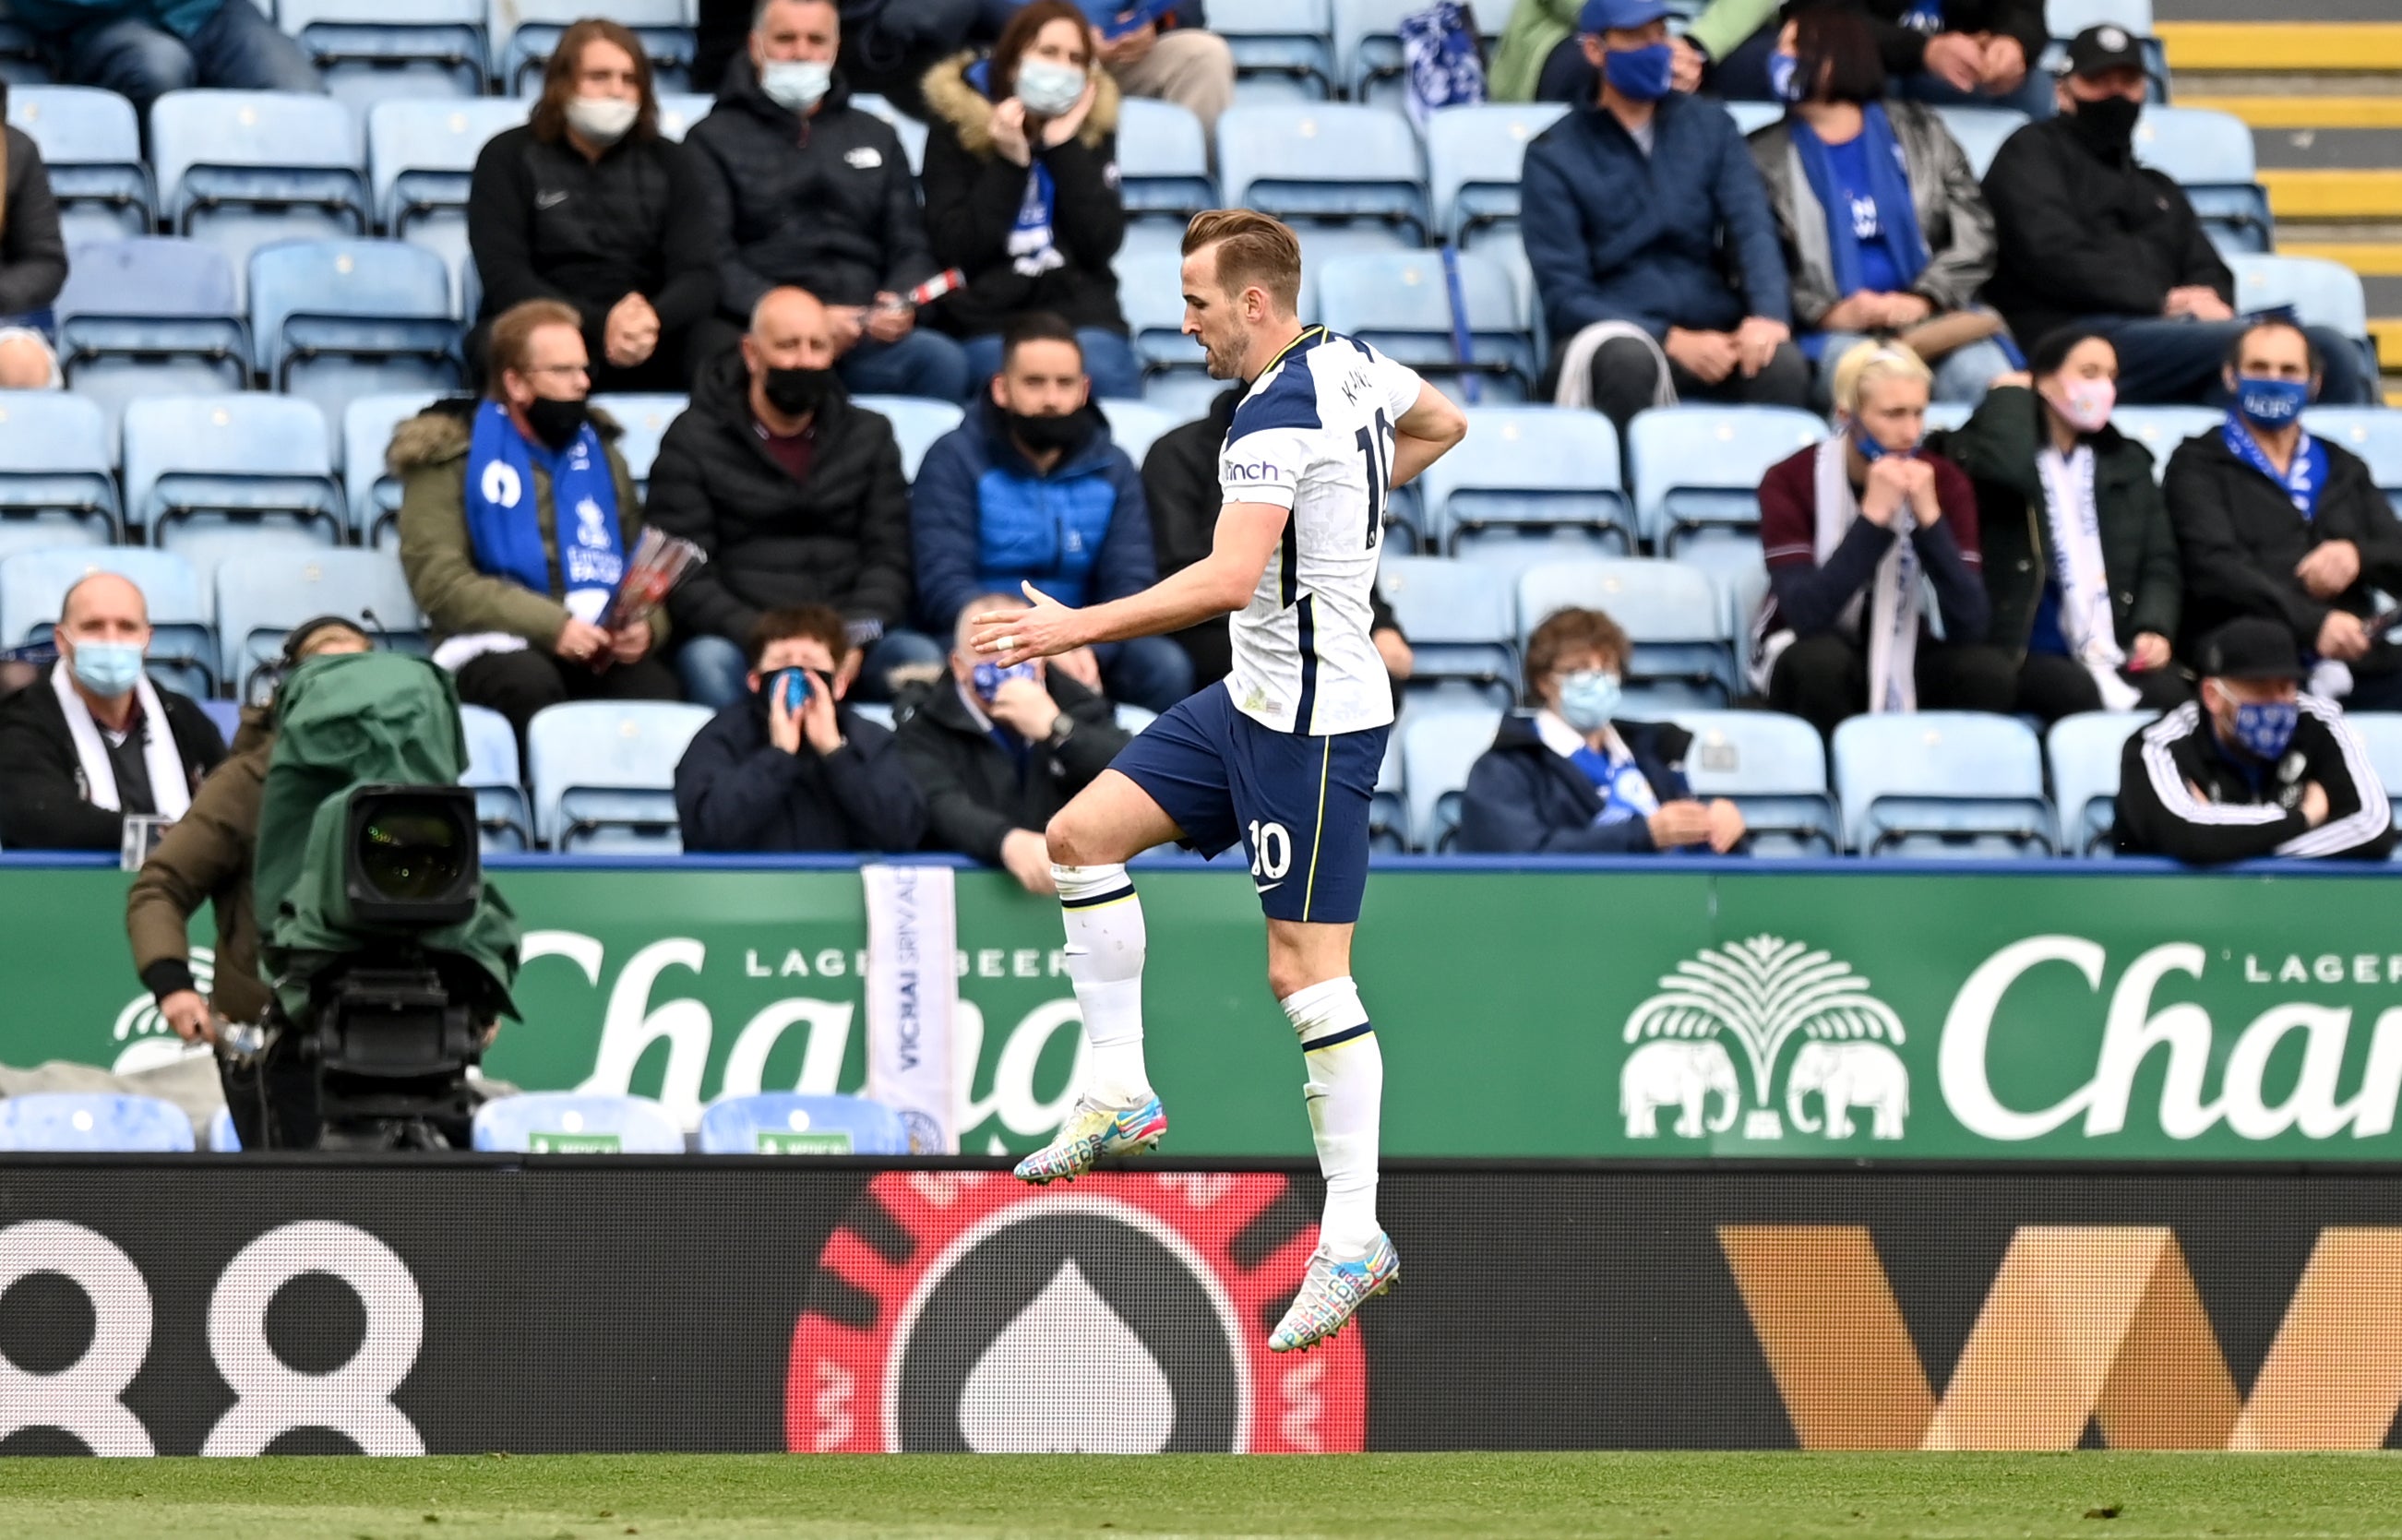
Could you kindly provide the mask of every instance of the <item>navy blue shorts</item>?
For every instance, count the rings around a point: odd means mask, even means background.
[[[1269,918],[1334,924],[1356,923],[1361,904],[1369,859],[1371,805],[1389,732],[1387,726],[1318,737],[1283,733],[1263,726],[1236,708],[1229,692],[1218,683],[1180,702],[1134,738],[1111,766],[1134,781],[1170,816],[1191,846],[1211,858],[1239,843],[1249,856],[1251,877]]]

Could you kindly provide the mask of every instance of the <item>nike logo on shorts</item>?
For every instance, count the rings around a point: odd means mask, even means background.
[[[1255,885],[1255,892],[1262,897],[1284,885],[1280,880],[1263,885]]]

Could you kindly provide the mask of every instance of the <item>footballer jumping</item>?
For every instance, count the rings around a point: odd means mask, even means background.
[[[1269,1339],[1274,1351],[1305,1350],[1335,1334],[1361,1303],[1397,1280],[1399,1260],[1374,1213],[1383,1063],[1351,973],[1350,946],[1367,874],[1371,802],[1394,714],[1387,674],[1371,637],[1371,604],[1387,499],[1463,438],[1463,415],[1413,372],[1358,341],[1296,320],[1302,255],[1292,230],[1260,213],[1228,209],[1197,214],[1182,241],[1183,330],[1202,342],[1211,377],[1248,382],[1219,457],[1223,502],[1209,556],[1135,596],[1076,610],[1025,585],[1031,608],[973,616],[974,648],[1004,666],[1107,641],[1167,633],[1232,612],[1232,669],[1225,681],[1189,697],[1145,730],[1047,826],[1048,850],[1063,909],[1067,960],[1090,1050],[1077,1104],[1050,1144],[1015,1168],[1030,1183],[1077,1177],[1102,1157],[1154,1148],[1167,1122],[1143,1066],[1140,990],[1146,946],[1145,918],[1124,863],[1140,851],[1175,840],[1212,856],[1241,843],[1266,920],[1269,983],[1299,1037],[1307,1074],[1304,1091],[1326,1190],[1318,1241],[1298,1296]]]

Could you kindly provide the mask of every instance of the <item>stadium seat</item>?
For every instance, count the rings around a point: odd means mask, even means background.
[[[2005,141],[2031,121],[2027,115],[2009,108],[1987,106],[1938,106],[1934,111],[1964,152],[1973,174],[1981,180]]]
[[[1507,571],[1477,564],[1396,553],[1388,541],[1380,563],[1378,584],[1412,644],[1416,667],[1405,688],[1413,696],[1464,697],[1504,708],[1516,701],[1519,682],[1514,637],[1512,583]]]
[[[861,701],[845,701],[845,705],[854,713],[870,722],[890,730],[894,726],[893,711],[890,704]]]
[[[527,850],[533,841],[533,822],[523,788],[517,737],[509,720],[489,708],[462,704],[460,716],[468,759],[460,782],[474,791],[484,850]]]
[[[1469,407],[1469,437],[1423,473],[1418,482],[1431,542],[1452,555],[1514,567],[1556,558],[1634,553],[1631,510],[1621,488],[1618,441],[1612,425],[1598,414],[1536,406]]]
[[[234,1122],[228,1108],[221,1104],[209,1120],[207,1148],[213,1152],[239,1152],[242,1148]]]
[[[316,63],[333,97],[360,112],[391,98],[476,98],[484,91],[489,48],[485,34],[485,0],[412,0],[397,8],[387,0],[278,0],[277,21],[282,30],[295,38]]]
[[[2370,336],[2367,297],[2361,276],[2344,264],[2321,257],[2232,253],[2225,259],[2237,279],[2233,307],[2239,315],[2285,312],[2305,326],[2325,326],[2354,341],[2368,378],[2374,379],[2379,372],[2375,345]]]
[[[913,481],[926,450],[937,439],[959,426],[964,415],[960,407],[949,403],[914,397],[868,394],[852,397],[854,405],[885,417],[890,422],[900,449],[904,475]]]
[[[149,168],[144,158],[139,122],[128,99],[113,90],[78,86],[15,86],[7,89],[7,122],[29,135],[40,150],[52,191],[61,211],[62,233],[71,249],[78,243],[151,233],[159,205]]]
[[[1625,715],[1634,719],[1659,719],[1678,710],[1716,708],[1729,704],[1735,693],[1733,657],[1723,626],[1723,601],[1707,575],[1683,564],[1647,558],[1549,562],[1520,573],[1517,584],[1517,639],[1522,658],[1534,630],[1549,616],[1567,607],[1603,611],[1626,632],[1633,650],[1624,671]]]
[[[2390,799],[2402,798],[2402,712],[2347,712],[2344,719],[2363,741],[2372,766]],[[2398,851],[2395,859],[2402,859],[2402,851]]]
[[[1405,68],[1399,31],[1402,19],[1424,7],[1419,0],[1332,0],[1331,39],[1338,79],[1355,103],[1382,103],[1398,110],[1406,96]]]
[[[1756,527],[1759,517],[1757,488],[1768,469],[1826,435],[1826,420],[1809,413],[1784,407],[1684,406],[1643,411],[1630,422],[1627,437],[1637,528],[1663,555],[1673,552],[1681,537],[1716,526]]]
[[[692,127],[714,109],[714,98],[707,93],[666,92],[658,96],[660,135],[681,142]],[[866,104],[871,102],[881,102],[880,98],[855,96],[851,100],[852,105],[871,110]]]
[[[1452,849],[1461,816],[1462,792],[1472,764],[1493,743],[1504,711],[1492,708],[1433,709],[1413,708],[1402,733],[1401,761],[1408,815],[1408,839],[1412,847],[1431,854],[1447,854]]]
[[[252,351],[233,268],[214,245],[184,239],[146,237],[87,242],[72,249],[69,277],[56,302],[59,352],[67,385],[98,404],[106,417],[112,444],[125,402],[141,395],[241,391],[251,383]]]
[[[2119,406],[2112,415],[2111,423],[2122,435],[2140,441],[2153,455],[2155,480],[2164,477],[2168,461],[2181,443],[2191,436],[2217,432],[2225,420],[2225,413],[2202,406]]]
[[[1120,301],[1128,323],[1131,342],[1148,375],[1173,370],[1198,375],[1204,373],[1204,353],[1198,342],[1181,332],[1184,316],[1180,254],[1169,251],[1121,254],[1112,265],[1119,281]]]
[[[529,103],[510,97],[472,100],[390,101],[377,103],[366,114],[366,156],[377,221],[383,232],[436,252],[455,274],[467,254],[465,208],[472,168],[484,144],[495,135],[526,120]]]
[[[2398,512],[2402,514],[2402,414],[2385,407],[2324,407],[2309,410],[2303,419],[2307,432],[2341,447],[2365,461],[2376,485],[2387,494]]]
[[[1198,370],[1177,370],[1146,378],[1141,400],[1146,405],[1180,421],[1194,420],[1208,414],[1217,397],[1229,387],[1229,383],[1212,379]],[[1402,493],[1414,493],[1415,488],[1404,488]]]
[[[104,419],[100,406],[79,395],[62,391],[0,392],[0,557],[17,551],[60,546],[108,544],[118,536],[121,520]]]
[[[2140,38],[2153,35],[2154,19],[2152,0],[2048,0],[2045,8],[2048,34],[2055,39],[2070,39],[2088,27],[2107,24],[2117,25]]]
[[[1130,457],[1139,471],[1153,442],[1180,424],[1182,420],[1159,408],[1137,401],[1107,400],[1097,402],[1108,422],[1113,442]]]
[[[220,247],[240,268],[255,247],[272,241],[366,235],[372,219],[356,122],[348,108],[329,98],[313,94],[228,90],[175,90],[160,96],[150,108],[151,158],[158,175],[161,215],[173,233],[202,239]]]
[[[661,1104],[647,1097],[574,1093],[528,1093],[488,1099],[476,1109],[472,1125],[472,1146],[476,1150],[523,1153],[683,1154],[685,1147],[682,1130]]]
[[[639,489],[646,498],[652,467],[665,431],[688,406],[687,396],[663,393],[646,394],[599,394],[591,398],[592,407],[606,411],[623,431],[615,445]]]
[[[309,549],[343,543],[347,524],[343,494],[333,474],[325,417],[314,404],[301,398],[246,392],[238,394],[143,398],[128,405],[123,426],[126,511],[130,521],[145,530],[150,545],[179,551],[203,571],[234,550]]]
[[[351,617],[386,646],[412,652],[423,649],[423,624],[395,553],[387,550],[331,549],[312,552],[227,556],[214,572],[215,613],[222,654],[221,678],[239,698],[256,698],[251,686],[261,671],[275,667],[290,627],[323,614]]]
[[[208,592],[189,562],[173,552],[122,546],[23,552],[0,560],[0,645],[13,647],[48,638],[67,589],[89,573],[104,571],[121,573],[142,589],[153,628],[148,672],[160,682],[192,696],[208,696],[219,660]]]
[[[896,131],[914,175],[921,172],[928,131],[927,125],[901,112],[881,95],[859,94],[850,99],[850,106],[881,118]]]
[[[1838,856],[1842,851],[1842,816],[1828,788],[1825,741],[1813,725],[1777,711],[1724,711],[1679,712],[1673,720],[1693,736],[1682,768],[1696,798],[1731,800],[1742,809],[1756,857]]]
[[[115,1152],[176,1153],[194,1151],[196,1145],[191,1118],[173,1102],[144,1095],[99,1093],[41,1093],[0,1098],[0,1151],[15,1153]]]
[[[1761,545],[1756,535],[1721,533],[1709,538],[1687,541],[1671,560],[1706,574],[1720,597],[1725,634],[1732,640],[1739,668],[1748,657],[1750,629],[1770,585]]]
[[[672,791],[674,769],[691,738],[711,717],[709,709],[680,702],[573,702],[546,708],[534,715],[528,731],[529,769],[538,832],[547,846],[562,853],[597,850],[672,855],[682,852]]]
[[[465,382],[459,324],[453,318],[449,271],[439,255],[407,242],[380,240],[282,241],[258,247],[249,260],[249,291],[258,369],[275,389],[312,400],[324,410],[329,432],[338,432],[349,402],[362,396],[454,390]]]
[[[491,42],[495,52],[493,74],[504,94],[538,96],[542,75],[556,43],[568,26],[592,13],[586,0],[494,0],[490,22]],[[688,71],[697,47],[692,20],[683,0],[615,0],[608,8],[608,16],[634,31],[653,66],[656,89],[664,92],[688,89]],[[505,25],[514,17],[514,31]]]
[[[218,730],[220,737],[229,745],[241,728],[241,718],[243,708],[242,702],[228,698],[207,697],[194,701]]]
[[[1172,223],[1180,231],[1193,214],[1217,205],[1216,186],[1208,172],[1207,141],[1199,119],[1187,109],[1171,102],[1128,96],[1121,99],[1117,140],[1118,165],[1123,203],[1129,219],[1155,219]]]
[[[440,397],[434,392],[365,395],[348,402],[342,419],[344,484],[350,519],[363,543],[378,546],[395,527],[402,490],[399,479],[388,474],[387,453],[396,428]]]
[[[906,1126],[897,1110],[860,1096],[782,1092],[721,1097],[704,1108],[697,1129],[697,1148],[701,1154],[906,1155],[911,1152]]]
[[[1520,401],[1532,392],[1540,367],[1530,342],[1519,328],[1517,296],[1509,272],[1498,262],[1472,252],[1456,253],[1457,304],[1441,251],[1351,254],[1334,257],[1318,271],[1318,316],[1329,328],[1361,339],[1441,385],[1452,382],[1476,399]],[[1459,333],[1466,333],[1466,359],[1459,346]]]
[[[2233,251],[2264,252],[2270,249],[2272,222],[2267,193],[2257,181],[2252,131],[2242,118],[2212,109],[2173,107],[2154,104],[2145,107],[2134,134],[2135,156],[2142,164],[2165,172],[2182,187],[2203,226]]]
[[[1525,147],[1568,110],[1561,103],[1491,103],[1446,108],[1431,115],[1425,129],[1433,216],[1438,230],[1448,240],[1469,248],[1479,232],[1495,224],[1514,224],[1519,214],[1519,187]]]
[[[1738,132],[1746,136],[1782,119],[1785,111],[1780,103],[1738,101],[1723,103],[1723,106],[1734,122]]]
[[[1415,133],[1401,113],[1346,103],[1232,107],[1220,118],[1217,128],[1222,188],[1228,204],[1254,208],[1299,225],[1305,237],[1323,231],[1311,221],[1378,226],[1375,239],[1389,240],[1394,231],[1407,231],[1407,244],[1422,244],[1430,223]]]
[[[1925,431],[1930,434],[1940,432],[1954,431],[1965,425],[1976,408],[1965,403],[1951,402],[1947,403],[1930,403],[1925,414]]]
[[[1990,858],[2055,853],[2059,843],[2050,805],[2044,796],[2042,749],[2033,729],[2015,718],[1979,713],[1932,711],[1859,716],[1842,722],[1832,739],[1835,778],[1851,847],[1864,855]]]
[[[2106,854],[2109,832],[2114,821],[2122,752],[2128,736],[2158,719],[2149,711],[2094,711],[2071,715],[2053,723],[2045,738],[2046,755],[2063,840],[2064,855]]]
[[[1145,708],[1127,703],[1118,703],[1112,708],[1113,719],[1118,726],[1130,735],[1139,736],[1158,720],[1158,714]]]
[[[1333,59],[1327,41],[1332,26],[1327,0],[1219,0],[1208,10],[1208,27],[1226,40],[1236,62],[1239,91],[1267,85],[1281,87],[1302,99],[1323,100],[1331,94],[1335,78]]]

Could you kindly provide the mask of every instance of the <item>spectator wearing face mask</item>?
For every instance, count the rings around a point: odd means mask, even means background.
[[[469,244],[484,296],[468,355],[482,369],[495,318],[530,299],[554,300],[574,309],[592,364],[594,392],[683,392],[706,358],[734,345],[735,328],[716,319],[719,217],[710,186],[689,150],[661,134],[651,63],[634,33],[612,20],[587,19],[567,29],[546,67],[542,95],[526,125],[494,135],[476,158],[467,206]]]
[[[912,536],[920,614],[931,628],[956,620],[960,608],[980,593],[1017,591],[1026,583],[1062,603],[1079,608],[1139,593],[1158,579],[1141,477],[1127,454],[1111,441],[1107,421],[1092,404],[1075,332],[1058,318],[1038,313],[1013,320],[1005,335],[1002,365],[971,419],[930,447],[911,488]],[[1163,713],[1193,692],[1191,661],[1170,637],[1146,637],[1067,654],[1055,661],[1060,670],[1111,697]]]
[[[2242,330],[2227,355],[2223,386],[2233,401],[2223,426],[2181,444],[2171,457],[2164,485],[2183,568],[2188,634],[2196,637],[2241,615],[2267,619],[2286,627],[2298,651],[2316,662],[2311,692],[2359,710],[2402,710],[2402,646],[2369,623],[2378,616],[2377,593],[2402,594],[2402,526],[2367,465],[2346,449],[2309,433],[2300,416],[2324,384],[2324,360],[2308,335],[2285,321],[2262,321]]]
[[[1721,798],[1705,803],[1692,797],[1681,767],[1692,736],[1673,723],[1615,720],[1630,644],[1622,629],[1600,612],[1569,608],[1552,614],[1531,634],[1525,658],[1525,694],[1531,712],[1504,718],[1493,746],[1472,766],[1464,793],[1456,847],[1462,853],[1583,855],[1637,854],[1683,848],[1723,854],[1737,848],[1746,835],[1741,809]]]
[[[1488,78],[1488,97],[1495,102],[1557,102],[1576,104],[1594,101],[1598,86],[1594,66],[1585,58],[1577,34],[1581,0],[1516,0],[1494,58]],[[1764,73],[1766,53],[1775,39],[1783,0],[1710,0],[1681,34],[1670,40],[1673,89],[1691,93],[1706,88],[1719,96],[1766,100],[1769,94]]]
[[[438,402],[396,429],[387,459],[405,487],[398,520],[400,558],[412,592],[437,639],[434,660],[455,675],[462,702],[490,707],[509,719],[521,738],[536,711],[569,699],[678,699],[675,679],[655,653],[666,619],[633,617],[605,630],[600,624],[640,533],[642,504],[615,444],[617,426],[587,405],[589,372],[579,314],[563,303],[533,299],[502,314],[491,327],[489,396]]]
[[[967,286],[935,307],[938,323],[966,341],[972,389],[1000,370],[1002,331],[1012,317],[1040,311],[1057,315],[1073,327],[1096,393],[1105,397],[1139,397],[1141,380],[1111,265],[1123,241],[1125,220],[1114,154],[1120,89],[1106,70],[1095,68],[1096,40],[1083,10],[1069,0],[1035,0],[1012,18],[987,59],[962,53],[933,67],[923,87],[932,117],[921,180],[927,225],[937,260],[966,274]]]
[[[1828,735],[1854,714],[1928,709],[2009,710],[2017,692],[2017,668],[2008,653],[1984,644],[1992,612],[1981,576],[1975,490],[1957,465],[1920,448],[1931,375],[1923,362],[1904,349],[1864,342],[1837,364],[1834,388],[1839,433],[1770,469],[1760,486],[1761,534],[1772,590],[1753,628],[1752,681],[1774,708],[1802,716]],[[1944,631],[1937,639],[1925,609],[1925,590],[1930,584]]]
[[[2194,865],[2267,857],[2386,859],[2395,843],[2389,802],[2364,746],[2335,704],[2300,691],[2303,667],[2288,629],[2272,621],[2255,617],[2233,620],[2202,639],[2196,654],[2202,683],[2199,702],[2186,704],[2130,738],[2123,751],[2113,835],[2119,853],[2167,856]]]
[[[2147,448],[2111,427],[2117,362],[2107,337],[2072,326],[2036,344],[2030,377],[2015,377],[1996,387],[1964,428],[1935,439],[1933,447],[1967,472],[1976,488],[1985,584],[1994,611],[1988,639],[2020,657],[2016,710],[2049,722],[2083,710],[2166,709],[2190,697],[2190,688],[2173,662],[2173,639],[2179,633],[2182,590],[2174,536]]]

